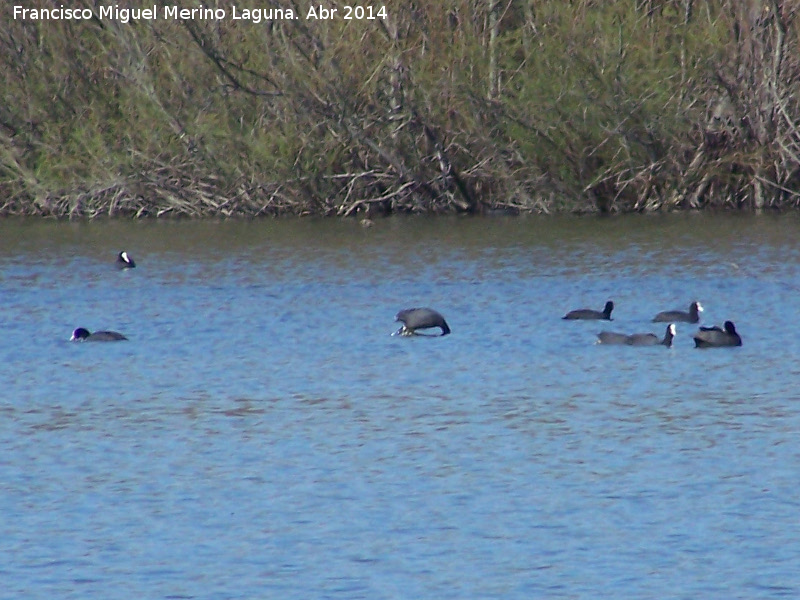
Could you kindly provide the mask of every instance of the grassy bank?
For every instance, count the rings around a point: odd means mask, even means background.
[[[290,0],[256,3],[266,8],[292,10],[299,19],[232,20],[232,3],[219,0],[203,5],[226,10],[224,19],[159,19],[131,21],[95,17],[88,20],[14,19],[9,5],[0,16],[0,68],[3,82],[0,110],[0,213],[56,216],[357,215],[395,212],[468,212],[647,211],[710,207],[787,208],[800,204],[800,54],[796,3],[773,0],[574,0],[424,0],[386,8],[386,18],[344,20],[344,4],[332,20],[306,19],[309,3]],[[59,2],[35,0],[28,8],[58,8]],[[148,7],[153,3],[133,1],[119,7]],[[96,3],[81,0],[76,7],[96,7]]]

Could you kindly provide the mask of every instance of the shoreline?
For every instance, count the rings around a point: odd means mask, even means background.
[[[483,206],[473,211],[467,211],[443,207],[426,211],[412,210],[386,211],[354,211],[347,214],[340,214],[334,211],[316,213],[306,210],[293,211],[289,208],[250,210],[233,206],[220,210],[148,205],[144,203],[128,203],[116,201],[109,204],[87,202],[74,205],[69,204],[69,197],[63,197],[58,201],[52,202],[48,208],[37,206],[16,210],[7,206],[0,208],[0,220],[25,219],[63,221],[142,220],[218,220],[297,219],[337,219],[357,221],[368,227],[384,219],[395,217],[463,217],[486,218],[506,217],[511,218],[544,217],[610,217],[632,215],[705,214],[740,214],[744,215],[800,213],[797,206],[782,206],[770,205],[758,208],[749,206],[709,205],[698,207],[675,207],[645,210],[614,208],[610,210],[600,210],[595,207],[575,206],[553,210],[529,209],[512,206]]]

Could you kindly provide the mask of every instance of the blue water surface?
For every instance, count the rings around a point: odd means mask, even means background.
[[[351,221],[145,222],[62,223],[8,220],[0,223],[0,482],[0,598],[556,599],[633,598],[671,599],[799,598],[800,526],[797,475],[800,471],[799,219],[795,216],[686,215],[651,217],[613,218],[386,219],[366,230]],[[649,322],[661,310],[684,309],[696,298],[705,305],[704,324],[733,320],[745,341],[741,348],[697,350],[690,339],[697,326],[680,322],[673,348],[604,347],[594,343],[600,329],[663,334],[664,324]],[[445,315],[454,333],[445,337],[393,337],[395,312],[410,306],[433,306]],[[69,343],[70,332],[77,326],[122,331],[130,341],[110,344]],[[571,308],[601,308],[608,298],[616,302],[613,322],[568,322],[559,318]],[[113,259],[124,248],[136,259],[136,270],[117,271]]]

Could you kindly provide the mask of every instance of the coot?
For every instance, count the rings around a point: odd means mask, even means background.
[[[135,268],[136,266],[134,261],[126,251],[121,251],[117,257],[116,264],[118,268],[122,269]]]
[[[653,319],[653,322],[677,322],[699,323],[699,313],[703,311],[703,306],[698,302],[696,301],[690,304],[688,312],[680,311],[667,311],[658,313]]]
[[[613,301],[607,301],[602,312],[589,309],[580,309],[571,311],[561,318],[569,320],[611,320],[611,313],[614,308],[614,304]]]
[[[597,343],[606,344],[613,344],[624,345],[628,344],[629,339],[630,335],[616,332],[603,331],[597,334],[598,339]]]
[[[659,340],[657,336],[651,333],[643,334],[634,334],[629,337],[629,345],[643,346],[663,345],[669,348],[672,346],[674,336],[676,335],[676,326],[672,323],[667,326],[664,337],[663,339]]]
[[[118,341],[127,340],[128,338],[118,332],[110,331],[99,331],[91,333],[86,329],[81,327],[74,330],[72,335],[69,341],[96,341],[100,342],[113,341]]]
[[[673,339],[676,333],[675,325],[671,324],[667,326],[664,338],[661,341],[655,334],[649,333],[640,333],[628,335],[620,333],[604,331],[598,334],[598,343],[605,344],[644,346],[663,345],[667,347],[671,347]]]
[[[693,336],[696,348],[729,347],[742,346],[742,340],[736,330],[734,323],[726,320],[722,329],[717,326],[711,327],[700,327],[699,331]]]
[[[425,329],[437,327],[441,328],[441,336],[448,335],[451,331],[446,321],[440,313],[430,308],[412,308],[402,310],[396,314],[396,321],[402,322],[403,326],[393,335],[401,335],[406,336],[415,334],[417,329]]]

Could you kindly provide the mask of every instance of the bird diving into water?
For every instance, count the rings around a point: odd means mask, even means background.
[[[441,337],[451,333],[450,328],[442,315],[438,312],[429,308],[412,308],[402,310],[397,313],[395,320],[404,323],[402,327],[392,335],[399,335],[403,336],[418,335],[416,330],[433,328],[437,327],[441,329]]]

